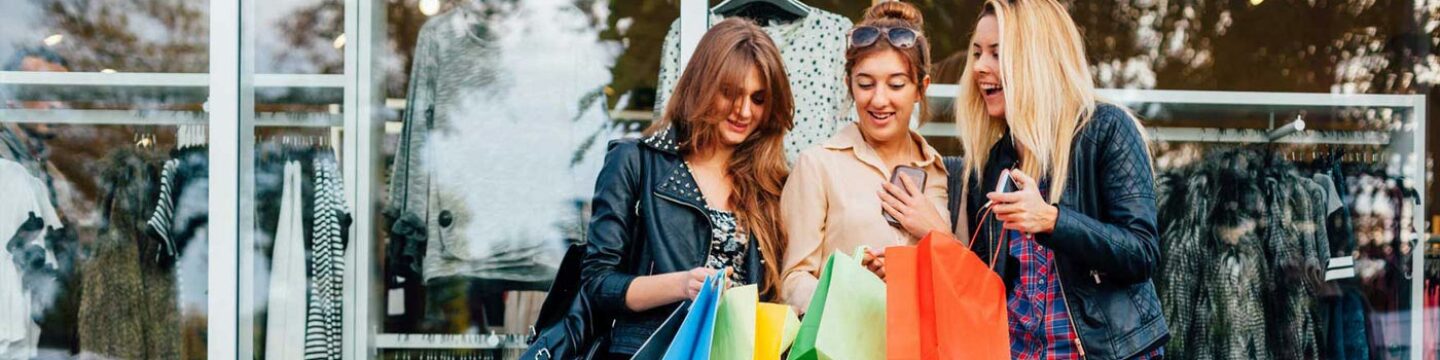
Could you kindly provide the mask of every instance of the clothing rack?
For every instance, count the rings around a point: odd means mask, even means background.
[[[32,101],[88,102],[112,104],[151,103],[163,106],[182,104],[205,104],[209,99],[209,74],[144,73],[30,72],[0,71],[0,97],[13,100]],[[256,103],[274,103],[330,106],[327,111],[255,112],[255,127],[342,127],[343,123],[338,104],[342,103],[346,76],[335,75],[256,74],[254,78]],[[203,124],[208,122],[207,105],[195,110],[158,109],[58,109],[54,110],[0,109],[0,122],[95,125],[158,125]]]
[[[1275,128],[1267,132],[1267,137],[1270,142],[1274,142],[1282,139],[1288,136],[1301,132],[1305,130],[1306,124],[1302,116],[1297,116],[1296,120],[1279,128]]]
[[[71,109],[49,110],[13,109],[0,109],[0,122],[88,125],[146,125],[173,126],[187,124],[208,124],[208,117],[204,112],[192,111],[158,110],[81,110]],[[255,114],[257,127],[341,127],[343,119],[337,114],[285,112],[261,112]]]
[[[525,343],[525,336],[512,334],[497,334],[493,332],[489,334],[382,334],[376,335],[374,346],[383,349],[523,349],[527,347]]]
[[[319,148],[331,148],[333,145],[330,137],[326,136],[321,136],[311,135],[307,136],[295,135],[277,135],[266,138],[266,140],[288,146],[302,148],[318,147]]]
[[[1371,131],[1348,132],[1344,131],[1332,131],[1328,132],[1306,131],[1307,123],[1302,115],[1297,115],[1295,119],[1279,127],[1274,127],[1274,113],[1270,112],[1270,130],[1244,129],[1192,128],[1171,128],[1161,127],[1147,128],[1153,140],[1167,142],[1252,143],[1275,144],[1279,143],[1300,144],[1365,145],[1383,146],[1390,144],[1390,137],[1386,133]],[[1326,260],[1325,282],[1353,278],[1357,275],[1354,266],[1356,259],[1352,256],[1337,256]],[[1292,154],[1282,154],[1286,160],[1298,160],[1299,156]],[[1312,160],[1317,156],[1312,152]]]
[[[0,71],[0,92],[6,99],[44,101],[104,102],[124,102],[136,100],[175,103],[202,103],[209,100],[209,73],[132,73]],[[341,103],[346,79],[345,75],[325,74],[255,74],[253,79],[257,103],[274,102],[328,104]]]

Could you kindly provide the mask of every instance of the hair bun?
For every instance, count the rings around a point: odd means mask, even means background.
[[[864,19],[868,21],[887,19],[892,19],[906,22],[918,29],[923,27],[923,17],[919,9],[913,5],[896,0],[892,1],[886,1],[875,5],[869,8],[866,13]]]

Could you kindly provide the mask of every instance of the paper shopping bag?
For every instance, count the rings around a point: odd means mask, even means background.
[[[932,311],[934,316],[921,316],[933,320],[930,324],[934,329],[937,354],[940,359],[1009,359],[1010,353],[1005,285],[997,273],[966,246],[945,232],[931,232],[921,243],[917,259],[920,273],[926,274],[931,286],[920,288],[930,291],[932,302],[921,301],[922,311]]]
[[[711,353],[711,346],[714,334],[716,317],[722,292],[726,285],[725,276],[721,273],[709,277],[691,306],[690,310],[672,342],[665,352],[663,360],[703,360],[708,359]]]
[[[792,308],[788,305],[769,303],[760,303],[757,308],[756,319],[755,360],[779,360],[785,349],[789,348],[799,329],[800,321]]]
[[[711,348],[710,359],[715,360],[750,360],[754,357],[756,346],[756,318],[758,299],[757,287],[753,285],[746,285],[725,290],[721,298],[715,324],[715,332]]]
[[[858,262],[864,248],[856,251],[856,258],[836,251],[827,260],[788,359],[797,360],[832,359],[842,360],[855,359],[884,359],[886,355],[885,333],[886,319],[886,284]]]
[[[1007,359],[1010,355],[1004,285],[997,274],[969,249],[946,232],[931,232],[915,246],[893,247],[886,249],[886,267],[889,299],[887,333],[889,358],[897,360],[978,359]]]
[[[684,320],[688,316],[692,301],[684,301],[678,305],[656,331],[642,344],[640,348],[631,359],[634,360],[662,360],[670,345],[674,340]]]

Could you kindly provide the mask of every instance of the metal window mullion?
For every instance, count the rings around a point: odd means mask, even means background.
[[[1411,275],[1411,318],[1410,329],[1411,359],[1420,360],[1424,359],[1424,331],[1426,307],[1424,301],[1424,271],[1425,253],[1427,248],[1428,233],[1425,221],[1427,188],[1425,175],[1426,161],[1425,151],[1426,147],[1426,95],[1410,95],[1411,105],[1410,117],[1415,127],[1410,133],[1413,137],[1411,153],[1414,161],[1410,167],[1408,177],[1414,181],[1419,198],[1419,203],[1413,212],[1413,225],[1418,239],[1411,249],[1412,260]]]
[[[242,134],[246,133],[241,122],[245,113],[243,105],[249,85],[241,59],[244,30],[240,22],[248,16],[209,16],[209,72],[207,109],[211,129],[209,143],[209,183],[208,204],[210,217],[207,231],[211,249],[208,260],[207,335],[207,353],[209,358],[219,359],[238,358],[237,345],[249,341],[240,341],[238,334],[246,334],[238,325],[239,315],[237,297],[239,293],[237,241],[240,235],[241,159]],[[211,1],[209,14],[242,14],[247,1]]]
[[[347,259],[352,265],[345,278],[347,296],[344,305],[345,359],[369,359],[377,356],[373,340],[380,329],[374,326],[384,318],[379,304],[372,299],[384,299],[382,292],[373,289],[383,279],[379,267],[375,265],[375,207],[380,203],[376,195],[382,184],[379,162],[384,133],[385,93],[383,68],[375,66],[387,45],[385,3],[381,0],[347,0],[347,33],[353,34],[353,58],[347,58],[347,80],[352,91],[347,90],[346,105],[347,116],[346,145],[347,184],[351,184],[353,218],[351,251],[347,251]]]
[[[709,27],[709,14],[707,0],[680,0],[680,30],[679,34],[681,50],[680,55],[680,68],[684,68],[697,46],[700,39]]]

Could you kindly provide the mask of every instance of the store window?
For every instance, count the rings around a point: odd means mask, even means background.
[[[218,346],[243,358],[513,358],[523,347],[568,246],[583,242],[594,183],[609,140],[638,136],[663,108],[696,34],[682,34],[682,19],[754,18],[780,46],[800,105],[787,156],[822,141],[854,117],[839,70],[844,31],[860,19],[871,0],[796,0],[810,11],[796,15],[766,1],[721,12],[719,0],[248,0],[240,2],[239,25],[215,29],[210,2],[163,1],[9,0],[0,8],[0,245],[0,358],[203,358]],[[1064,1],[1082,32],[1100,94],[1135,111],[1148,129],[1160,193],[1162,260],[1155,281],[1172,334],[1167,357],[1205,358],[1243,336],[1244,348],[1274,357],[1300,352],[1322,358],[1417,358],[1437,353],[1440,242],[1429,241],[1435,208],[1431,174],[1440,82],[1440,5],[1432,1],[1250,2]],[[915,1],[927,18],[923,31],[933,46],[932,118],[918,130],[944,155],[962,155],[950,112],[980,2]],[[208,179],[212,163],[238,164],[238,185]],[[233,40],[240,44],[239,69],[211,67]],[[216,76],[241,80],[237,96],[211,97]],[[210,152],[219,129],[240,151]],[[211,210],[240,229],[210,229]],[[229,115],[211,111],[239,103],[238,132]],[[212,259],[238,258],[237,268],[213,270]],[[215,298],[217,286],[238,290],[236,299]],[[217,303],[237,302],[237,313],[209,309]],[[1274,133],[1299,121],[1304,131]],[[1241,329],[1220,335],[1205,329]]]
[[[14,359],[92,357],[144,359],[205,358],[210,311],[208,309],[208,115],[204,112],[208,91],[208,2],[6,1],[0,14],[0,123],[0,205],[0,310],[0,358]]]
[[[241,326],[239,352],[245,358],[288,359],[340,359],[344,354],[344,306],[346,286],[347,261],[353,221],[353,178],[346,179],[344,118],[355,110],[344,105],[347,81],[345,66],[349,35],[345,34],[346,4],[340,1],[258,0],[253,2],[254,19],[242,25],[252,27],[253,44],[240,54],[243,61],[252,64],[241,74],[254,80],[250,95],[254,106],[241,116],[243,144],[241,196],[249,223],[241,222],[240,291]]]
[[[664,1],[617,2],[552,0],[427,1],[391,3],[383,27],[386,38],[369,40],[384,45],[373,60],[386,65],[374,74],[384,96],[385,111],[366,121],[384,122],[383,141],[375,151],[382,156],[370,172],[385,186],[372,187],[378,200],[371,252],[380,274],[371,285],[381,297],[374,346],[382,359],[434,355],[515,355],[523,348],[567,247],[583,241],[590,197],[608,141],[641,131],[651,116],[658,63],[656,59],[666,28],[677,16],[675,5]]]

